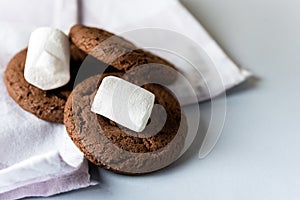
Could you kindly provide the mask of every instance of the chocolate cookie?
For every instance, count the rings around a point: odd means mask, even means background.
[[[64,121],[68,133],[74,142],[90,161],[97,165],[116,172],[126,174],[138,174],[147,173],[158,170],[169,165],[179,157],[184,145],[185,139],[187,132],[187,122],[184,114],[180,107],[179,103],[170,91],[163,87],[155,84],[147,84],[142,87],[155,94],[155,104],[148,124],[144,131],[140,133],[134,132],[127,129],[100,115],[95,114],[91,110],[91,106],[98,87],[105,76],[111,75],[123,78],[121,73],[108,73],[102,75],[94,76],[87,79],[78,85],[73,91],[69,97],[65,107],[65,113]]]
[[[20,52],[13,57],[7,66],[5,73],[5,82],[7,90],[10,96],[25,110],[37,116],[37,117],[50,122],[63,123],[63,117],[64,107],[68,97],[73,89],[73,85],[76,75],[81,63],[85,56],[85,53],[81,52],[75,45],[71,45],[71,59],[70,63],[71,78],[70,82],[66,85],[60,88],[48,91],[44,91],[30,84],[25,80],[24,75],[24,69],[27,52],[27,49],[25,49]]]
[[[130,42],[121,37],[115,35],[102,29],[95,28],[91,27],[87,27],[82,25],[76,25],[71,28],[69,35],[70,38],[73,43],[84,52],[93,56],[99,60],[110,65],[119,70],[123,72],[127,72],[133,69],[139,68],[134,72],[139,74],[139,76],[143,75],[145,79],[153,80],[155,76],[155,82],[161,82],[165,84],[169,84],[176,80],[176,70],[175,66],[166,60],[147,51],[140,49]]]

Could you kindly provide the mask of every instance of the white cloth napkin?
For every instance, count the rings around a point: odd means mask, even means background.
[[[59,125],[41,120],[20,108],[9,96],[6,90],[4,82],[4,74],[5,68],[9,60],[16,53],[27,46],[30,34],[36,27],[43,26],[51,26],[59,28],[63,30],[67,33],[70,26],[77,22],[77,0],[59,1],[46,0],[42,2],[38,0],[21,1],[15,0],[0,2],[0,92],[0,145],[1,149],[0,154],[0,199],[15,199],[30,196],[48,196],[59,193],[94,185],[95,183],[90,180],[90,176],[88,172],[88,164],[83,155],[72,142],[65,131],[64,125]]]
[[[189,79],[196,90],[197,99],[191,98],[183,85],[179,82],[174,85],[184,104],[193,103],[198,100],[204,100],[217,95],[245,80],[249,75],[248,71],[240,69],[234,64],[194,18],[177,0],[132,0],[128,1],[118,0],[86,0],[82,1],[72,0],[31,0],[25,1],[12,0],[0,2],[0,119],[0,199],[11,199],[29,196],[47,196],[92,185],[88,172],[87,164],[81,154],[66,135],[63,125],[49,123],[39,119],[21,109],[7,94],[3,80],[5,67],[10,58],[21,49],[27,46],[29,36],[32,30],[40,26],[52,26],[61,29],[67,33],[70,26],[77,22],[87,25],[100,27],[121,35],[132,40],[138,45],[149,49],[173,62]],[[200,71],[211,91],[208,93],[201,89],[204,83],[195,72],[195,69]],[[176,53],[182,55],[190,61],[188,63],[177,57]],[[160,29],[139,30],[145,28],[155,27]],[[182,34],[188,38],[182,39],[177,33]],[[172,50],[176,54],[171,54],[164,50]],[[160,31],[161,29],[172,30],[173,34],[167,31]],[[211,67],[210,58],[216,67]],[[216,77],[221,80],[222,84],[218,81],[214,81]]]
[[[127,1],[119,0],[110,0],[109,3],[104,0],[83,0],[82,3],[82,13],[81,18],[83,24],[103,28],[127,38],[132,41],[139,47],[147,48],[148,49],[172,62],[184,75],[191,86],[187,85],[185,81],[178,79],[176,83],[172,86],[172,90],[177,96],[183,105],[205,100],[209,99],[218,95],[226,89],[229,89],[246,80],[251,75],[248,71],[237,67],[235,63],[231,60],[211,37],[201,25],[187,10],[178,0],[154,0],[148,1],[144,0],[131,0]],[[197,97],[192,97],[195,92]]]

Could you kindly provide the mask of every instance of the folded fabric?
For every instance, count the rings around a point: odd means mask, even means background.
[[[0,80],[0,144],[1,148],[0,155],[0,199],[15,199],[30,196],[47,196],[85,187],[96,184],[90,180],[90,176],[88,172],[88,165],[83,155],[72,142],[65,131],[64,125],[60,125],[44,121],[37,118],[33,115],[22,110],[9,96],[6,90],[4,82],[4,72],[7,64],[14,54],[27,46],[30,34],[36,27],[43,26],[51,26],[62,29],[67,33],[70,26],[77,22],[77,1],[54,1],[46,0],[42,2],[37,0],[21,1],[14,0],[7,2],[0,2]]]
[[[171,86],[175,93],[183,105],[194,103],[212,98],[233,87],[246,80],[251,75],[247,70],[238,68],[235,63],[231,60],[211,37],[201,25],[187,10],[178,0],[154,0],[150,1],[132,0],[130,2],[119,0],[110,0],[110,2],[103,0],[86,0],[82,2],[82,11],[81,18],[83,24],[103,28],[118,34],[134,42],[137,46],[145,48],[172,62],[179,70],[188,81],[179,80]]]

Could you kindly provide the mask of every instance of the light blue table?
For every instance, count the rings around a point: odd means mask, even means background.
[[[251,70],[258,77],[228,92],[227,103],[227,115],[224,130],[219,142],[211,154],[204,161],[197,158],[201,137],[199,136],[186,154],[172,166],[157,173],[135,177],[119,175],[100,169],[100,185],[56,196],[48,199],[113,199],[117,200],[126,199],[162,199],[245,200],[249,199],[272,200],[286,199],[291,200],[300,199],[300,96],[299,88],[300,84],[300,2],[295,0],[226,0],[222,1],[210,0],[191,1],[187,0],[183,2],[225,50],[238,64]],[[203,103],[201,107],[203,113],[208,111],[209,103]]]

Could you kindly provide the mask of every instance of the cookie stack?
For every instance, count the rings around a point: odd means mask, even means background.
[[[25,110],[46,121],[65,124],[67,132],[75,144],[84,154],[87,159],[97,165],[121,174],[140,174],[152,172],[167,166],[176,160],[180,155],[183,148],[187,131],[187,124],[185,116],[175,96],[166,86],[176,80],[176,71],[174,65],[163,59],[151,53],[136,47],[133,43],[104,30],[80,25],[76,25],[71,28],[69,35],[70,49],[70,79],[68,83],[58,88],[48,90],[44,90],[29,82],[24,76],[24,71],[26,67],[27,48],[16,54],[8,64],[5,74],[5,82],[9,95]],[[146,128],[140,132],[136,132],[118,124],[114,121],[91,111],[91,107],[97,91],[103,79],[109,76],[115,76],[142,87],[155,95],[155,104],[160,106],[154,107]],[[88,60],[95,60],[92,64]],[[101,68],[100,72],[94,68]]]

